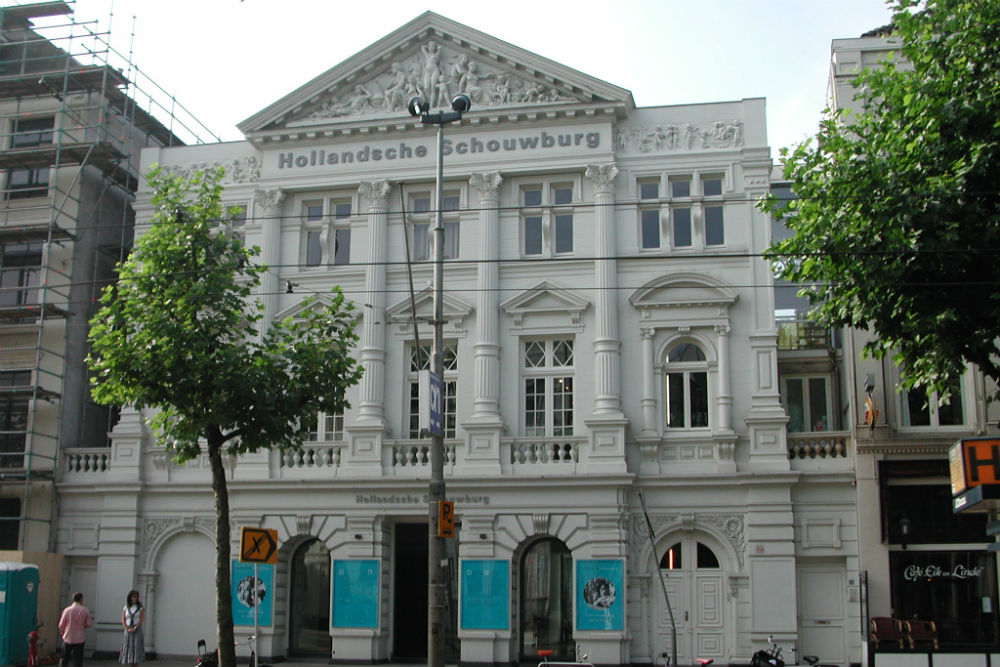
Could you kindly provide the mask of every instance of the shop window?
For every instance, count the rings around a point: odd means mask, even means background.
[[[824,376],[818,377],[784,377],[781,382],[781,400],[789,419],[787,430],[793,433],[815,431],[826,431],[831,429],[830,418],[831,413],[830,398],[828,390],[828,379]]]
[[[442,400],[444,433],[444,438],[455,438],[457,433],[457,393],[458,365],[457,348],[455,342],[445,342],[442,351],[442,359],[444,371]],[[423,343],[419,349],[412,345],[409,348],[409,376],[408,438],[415,439],[423,437],[420,431],[419,371],[432,369],[430,365],[432,346]]]
[[[546,340],[528,340],[523,343],[522,362],[522,372],[524,411],[524,436],[570,436],[574,434],[574,341],[570,339],[550,339]]]
[[[703,351],[695,343],[681,343],[672,347],[668,352],[665,376],[666,425],[668,429],[708,428],[708,383],[707,360]]]

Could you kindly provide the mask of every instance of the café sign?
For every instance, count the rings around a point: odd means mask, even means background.
[[[905,581],[925,581],[944,580],[961,581],[980,577],[984,572],[984,566],[968,567],[958,563],[950,570],[934,565],[919,565],[911,564],[904,569],[904,577]]]

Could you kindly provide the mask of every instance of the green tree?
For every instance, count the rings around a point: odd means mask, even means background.
[[[235,666],[234,634],[230,594],[230,519],[223,454],[237,455],[269,448],[298,449],[318,411],[337,412],[348,406],[344,391],[359,380],[361,372],[350,352],[357,339],[353,328],[352,307],[337,289],[325,307],[307,307],[301,317],[267,325],[260,335],[261,309],[253,295],[266,268],[251,262],[258,249],[246,249],[230,227],[220,203],[222,169],[196,173],[189,178],[170,176],[155,166],[147,176],[155,209],[149,230],[139,237],[129,258],[119,265],[119,282],[103,290],[102,306],[91,321],[89,362],[93,375],[93,395],[99,403],[156,409],[151,425],[159,443],[172,450],[176,461],[188,460],[208,452],[216,518],[216,602],[219,655],[222,667]]]
[[[815,138],[783,151],[784,173],[797,197],[789,203],[770,198],[761,207],[783,221],[795,236],[772,245],[767,254],[780,277],[804,285],[813,305],[812,316],[823,324],[868,330],[874,334],[865,351],[879,358],[888,353],[900,367],[906,388],[923,387],[944,397],[970,361],[994,380],[1000,380],[997,337],[1000,332],[1000,192],[1000,0],[895,0],[890,39],[900,47],[898,56],[860,72],[854,82],[861,111],[827,110]]]

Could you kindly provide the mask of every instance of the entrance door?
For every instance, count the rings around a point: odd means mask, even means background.
[[[291,559],[290,570],[289,655],[293,656],[330,658],[332,654],[330,630],[330,555],[325,546],[318,540],[314,538],[297,547]]]
[[[828,562],[830,563],[799,565],[797,572],[797,597],[799,613],[799,655],[815,655],[820,657],[822,663],[832,663],[847,664],[846,623],[846,565],[842,562]]]
[[[664,652],[675,653],[671,646],[673,630],[676,626],[677,646],[673,664],[694,664],[696,660],[710,658],[720,664],[726,656],[726,620],[722,571],[718,557],[713,549],[695,537],[688,537],[671,545],[661,559],[660,568],[664,577],[673,615],[673,624],[662,594],[662,587],[656,582],[657,589],[654,627],[656,657]]]
[[[553,650],[553,660],[571,661],[576,659],[572,631],[573,608],[572,577],[572,554],[561,541],[550,538],[538,541],[528,547],[520,562],[521,613],[520,618],[521,661],[529,663],[538,662],[538,650]]]

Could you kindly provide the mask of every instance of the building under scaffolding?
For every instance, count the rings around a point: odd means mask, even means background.
[[[107,465],[106,456],[63,457],[65,450],[105,449],[117,412],[93,403],[89,396],[86,365],[88,320],[96,309],[100,290],[115,278],[115,265],[130,250],[133,234],[132,198],[140,180],[139,153],[142,148],[219,141],[110,44],[110,35],[91,23],[77,22],[72,2],[55,1],[0,7],[0,242],[0,550],[51,552],[57,502],[56,485],[66,461],[99,469]]]

